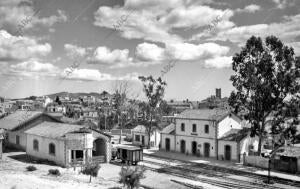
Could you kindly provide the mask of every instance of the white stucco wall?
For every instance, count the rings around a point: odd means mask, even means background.
[[[227,117],[218,123],[218,138],[221,138],[224,134],[232,129],[242,129],[241,124],[236,120],[229,116],[227,116]]]
[[[218,154],[220,158],[220,156],[223,156],[224,160],[225,158],[225,146],[228,145],[231,147],[231,160],[238,161],[237,148],[237,142],[231,141],[227,141],[219,140],[218,143],[219,143],[218,146]],[[220,159],[221,161],[221,158]]]
[[[210,145],[210,150],[209,157],[215,157],[216,153],[215,145],[215,141],[214,139],[204,138],[194,137],[180,136],[176,136],[176,151],[179,152],[180,152],[180,142],[181,140],[185,140],[186,146],[186,153],[187,151],[190,155],[192,152],[192,142],[195,141],[197,142],[197,151],[199,148],[201,156],[204,156],[204,143],[209,143]]]
[[[160,137],[161,134],[157,131],[156,131],[151,135],[150,139],[150,143],[153,142],[154,144],[153,148],[154,147],[159,147],[161,136]]]
[[[200,120],[179,119],[178,120],[177,118],[175,124],[176,134],[178,135],[191,136],[195,136],[207,138],[215,138],[215,128],[212,121]],[[209,125],[209,133],[205,133],[205,126],[206,124]],[[181,131],[181,124],[184,123],[185,125],[185,131]],[[193,124],[196,124],[196,128],[197,128],[196,132],[193,132]]]
[[[142,136],[146,137],[145,138],[144,145],[147,146],[148,144],[148,134],[143,132],[132,131],[133,141],[132,141],[134,145],[142,145]],[[159,147],[160,139],[161,139],[160,132],[156,130],[156,131],[153,132],[150,137],[150,143],[153,142],[154,146],[149,146],[152,147]],[[134,136],[139,135],[140,137],[140,141],[136,141],[136,137]]]
[[[59,165],[65,166],[65,142],[64,140],[56,139],[52,139],[44,137],[27,134],[27,147],[26,152],[27,154],[38,158],[45,159],[52,161],[58,164]],[[49,154],[49,144],[52,143],[55,145],[55,155],[53,155]],[[39,150],[37,151],[36,152],[33,148],[33,140],[35,139],[39,141]]]
[[[253,145],[255,147],[253,148],[255,152],[256,151],[258,150],[258,144],[259,140],[258,136],[252,137],[251,138],[249,134],[248,136],[241,140],[240,145],[240,153],[243,154],[244,154],[245,151],[246,155],[248,155],[249,149],[249,145]]]
[[[175,151],[175,137],[174,135],[166,134],[161,134],[161,148],[159,149],[164,150],[166,150],[166,138],[169,138],[170,140],[170,151]]]
[[[8,139],[9,143],[18,148],[20,148],[25,151],[26,150],[26,146],[27,136],[23,131],[8,131]],[[19,142],[20,140],[20,145],[18,145],[20,146],[16,145],[16,136],[18,135],[20,139]]]
[[[146,137],[145,138],[144,141],[144,145],[147,146],[148,146],[148,135],[146,133],[138,132],[133,132],[135,131],[132,132],[133,138],[132,143],[135,145],[142,145],[142,136]],[[140,136],[140,140],[138,141],[136,141],[136,135],[139,135]],[[150,138],[151,140],[151,137]]]

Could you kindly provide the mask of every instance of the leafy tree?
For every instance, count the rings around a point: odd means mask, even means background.
[[[56,96],[55,102],[59,104],[60,106],[62,104],[60,100],[59,96]]]
[[[120,177],[120,182],[124,184],[124,186],[125,186],[129,189],[139,188],[140,184],[140,180],[145,177],[144,174],[145,170],[144,167],[139,166],[135,166],[135,168],[131,168],[130,166],[126,166],[121,168],[121,172],[119,173]]]
[[[281,108],[276,112],[274,113],[274,117],[272,121],[271,134],[275,135],[279,135],[280,139],[279,141],[274,141],[279,145],[283,145],[286,139],[287,140],[291,140],[292,143],[294,143],[297,131],[297,126],[299,123],[298,117],[299,111],[299,106],[300,108],[299,102],[294,98],[293,97],[290,101],[285,103],[283,108]]]
[[[174,111],[174,109],[166,103],[168,102],[164,100],[160,103],[159,110],[161,116],[168,115],[172,114]]]
[[[81,172],[82,173],[86,175],[89,175],[90,177],[89,183],[90,181],[91,183],[91,178],[93,177],[97,177],[100,167],[101,168],[99,164],[87,164]]]
[[[258,154],[261,153],[262,140],[267,120],[275,119],[273,115],[279,115],[284,108],[290,109],[288,105],[292,99],[299,101],[298,93],[300,88],[299,85],[299,73],[300,62],[295,57],[293,48],[285,46],[279,39],[274,36],[270,36],[265,39],[265,45],[259,37],[252,36],[251,38],[247,40],[245,47],[243,47],[240,53],[236,53],[233,59],[232,67],[235,74],[230,78],[236,90],[232,92],[228,103],[234,108],[236,113],[242,111],[245,119],[251,123],[251,136],[259,135]],[[286,113],[283,117],[288,116]]]
[[[148,148],[150,148],[150,136],[154,129],[153,126],[154,126],[153,121],[157,122],[159,118],[158,113],[158,109],[164,95],[165,87],[167,85],[165,81],[163,81],[160,77],[157,79],[155,79],[151,76],[146,77],[142,76],[138,78],[142,81],[143,85],[144,92],[148,101],[148,103],[143,107],[149,117],[146,117],[144,124],[146,126],[146,130],[148,137]]]

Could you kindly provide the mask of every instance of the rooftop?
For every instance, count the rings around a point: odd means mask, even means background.
[[[280,147],[284,149],[284,151],[280,153],[278,151],[276,154],[281,156],[294,157],[300,157],[300,147],[284,146],[286,147]]]
[[[249,129],[245,128],[241,130],[239,129],[232,129],[225,133],[219,140],[231,141],[235,141],[239,142],[240,141],[248,135]]]
[[[161,133],[167,134],[171,134],[175,129],[175,125],[176,124],[172,123],[170,124],[166,127],[163,129]]]
[[[86,127],[86,126],[70,124],[63,123],[47,122],[46,121],[26,131],[25,132],[25,133],[34,135],[41,136],[49,138],[60,138],[64,136],[65,134],[77,131],[80,131],[81,129]]]
[[[221,119],[230,113],[230,111],[223,109],[189,109],[184,111],[175,118],[180,118],[197,119],[215,120],[217,120],[217,121]]]
[[[2,128],[8,130],[12,130],[18,127],[18,126],[26,121],[38,116],[44,113],[40,112],[41,111],[27,111],[17,110],[17,111],[7,116],[2,119],[0,119],[0,128]]]

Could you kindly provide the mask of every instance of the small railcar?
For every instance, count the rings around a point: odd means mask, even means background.
[[[143,161],[143,149],[139,147],[132,146],[128,146],[122,145],[123,146],[118,146],[116,147],[117,151],[117,158],[122,160],[122,163],[125,163],[129,165],[136,165],[139,161]]]

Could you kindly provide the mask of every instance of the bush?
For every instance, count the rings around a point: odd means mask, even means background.
[[[28,171],[34,171],[38,169],[36,167],[31,165],[32,166],[27,166],[26,169]]]
[[[139,188],[140,184],[140,180],[143,178],[145,178],[144,175],[145,170],[144,167],[140,166],[136,166],[135,168],[132,168],[128,166],[121,168],[121,172],[119,173],[120,177],[120,183],[123,183],[125,187],[126,186],[131,189],[135,188]]]
[[[90,183],[91,181],[91,177],[97,177],[98,173],[98,172],[101,167],[99,164],[89,164],[80,172],[86,175],[90,175]]]
[[[49,169],[48,172],[48,174],[52,175],[59,176],[61,175],[60,171],[57,169]]]

